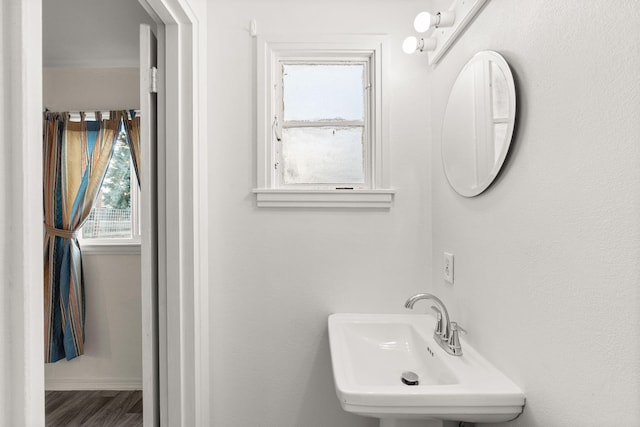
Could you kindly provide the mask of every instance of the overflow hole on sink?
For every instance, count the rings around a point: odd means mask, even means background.
[[[409,386],[415,386],[419,385],[419,378],[417,374],[411,371],[406,371],[402,373],[401,378],[402,383],[403,383]]]

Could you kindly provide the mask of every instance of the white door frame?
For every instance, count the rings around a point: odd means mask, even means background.
[[[158,23],[160,88],[164,84],[164,95],[159,97],[158,132],[158,149],[165,154],[159,160],[159,219],[159,280],[165,285],[165,312],[160,314],[160,335],[161,426],[203,426],[209,424],[209,383],[207,238],[206,145],[203,141],[206,118],[206,89],[204,68],[206,31],[204,11],[194,12],[186,0],[139,0]],[[38,426],[44,424],[44,399],[42,265],[42,179],[38,169],[42,162],[41,144],[42,96],[42,0],[0,0],[12,19],[2,17],[2,23],[11,22],[8,33],[11,41],[11,65],[1,67],[11,71],[11,107],[17,110],[10,118],[13,123],[8,135],[15,146],[12,163],[20,166],[10,171],[12,208],[5,208],[17,222],[14,238],[22,239],[20,250],[11,253],[11,264],[17,266],[11,278],[18,283],[11,295],[12,311],[9,318],[13,334],[20,339],[12,349],[13,377],[0,377],[0,398],[4,398],[4,390],[15,390],[9,402],[13,425]],[[0,360],[0,369],[4,368],[5,360]]]
[[[207,205],[206,186],[199,185],[206,179],[206,145],[200,142],[204,113],[206,109],[205,98],[198,96],[204,89],[200,64],[204,62],[201,40],[204,29],[201,20],[203,14],[197,15],[181,0],[138,0],[158,24],[158,76],[160,89],[158,99],[158,205],[158,249],[159,339],[160,426],[175,426],[208,425],[208,359],[207,280]]]
[[[160,335],[158,325],[159,304],[158,265],[158,193],[157,106],[157,85],[152,70],[157,68],[157,35],[148,24],[140,24],[139,35],[140,122],[140,155],[141,165],[139,169],[140,186],[141,248],[141,301],[146,302],[141,305],[142,345],[142,402],[144,427],[154,427],[160,424],[160,413],[159,348],[158,344]],[[163,282],[163,294],[166,294],[166,282]],[[163,382],[166,386],[166,377]],[[166,330],[162,334],[166,336]]]
[[[0,330],[0,338],[6,352],[0,358],[0,406],[4,425],[27,426],[44,426],[44,359],[43,264],[42,143],[42,40],[41,1],[0,0],[0,24],[4,28],[0,37],[0,140],[3,156],[10,153],[10,159],[3,158],[3,166],[8,168],[0,177],[1,188],[0,215],[5,233],[2,243],[2,288],[0,292],[0,306],[3,312],[2,320],[8,324]]]

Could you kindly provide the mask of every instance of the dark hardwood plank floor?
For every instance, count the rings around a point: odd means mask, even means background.
[[[142,391],[46,391],[45,399],[46,427],[133,427],[142,426]]]

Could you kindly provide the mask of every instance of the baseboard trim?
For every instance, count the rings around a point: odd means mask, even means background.
[[[60,391],[83,390],[142,390],[142,380],[137,378],[75,378],[53,379],[45,378],[45,391]]]

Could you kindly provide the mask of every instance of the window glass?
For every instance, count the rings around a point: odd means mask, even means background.
[[[132,202],[131,195],[132,178],[131,155],[125,132],[121,131],[117,139],[113,155],[107,170],[100,192],[97,197],[94,207],[82,228],[82,239],[113,239],[132,238]]]
[[[304,127],[302,128],[284,128],[282,138],[282,153],[284,164],[283,178],[285,184],[355,184],[364,183],[363,156],[363,127],[340,128],[330,127]]]
[[[360,121],[364,120],[364,74],[365,68],[363,64],[283,64],[283,87],[284,121],[307,121],[340,120]]]

